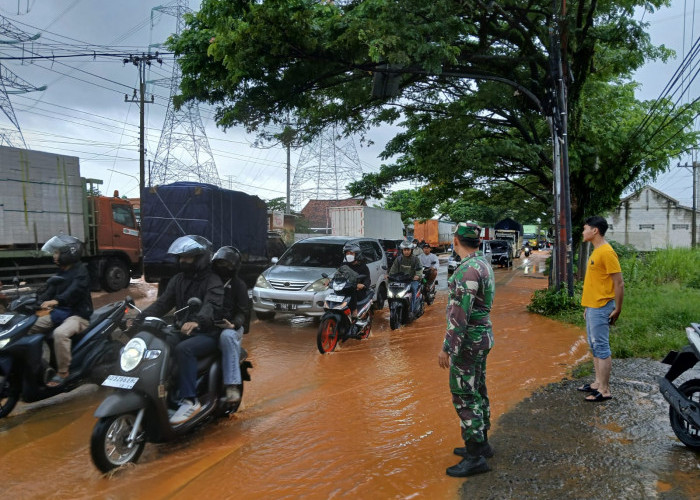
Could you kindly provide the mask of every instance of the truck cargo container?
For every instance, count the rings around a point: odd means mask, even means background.
[[[455,223],[443,221],[435,219],[431,219],[424,221],[414,220],[414,240],[419,242],[423,241],[439,251],[444,251],[452,244],[454,231],[456,227]]]
[[[16,278],[24,282],[39,283],[58,271],[50,256],[40,251],[44,243],[53,236],[61,233],[74,236],[84,243],[84,258],[91,275],[93,289],[103,288],[108,291],[115,291],[128,286],[131,278],[141,277],[141,257],[140,234],[131,204],[128,200],[119,198],[117,193],[112,197],[90,195],[102,181],[80,178],[79,158],[59,154],[1,146],[0,151],[0,280],[7,285]]]
[[[177,271],[176,260],[166,252],[176,238],[190,234],[203,236],[212,242],[214,250],[226,245],[235,247],[242,253],[242,265],[239,274],[248,286],[252,287],[259,274],[270,264],[267,246],[268,242],[268,216],[265,203],[259,198],[242,192],[225,189],[212,185],[193,182],[178,182],[171,184],[145,188],[141,197],[144,273],[146,281],[159,283],[159,292]]]
[[[512,247],[513,258],[519,258],[520,256],[523,243],[523,226],[516,221],[510,218],[506,218],[495,224],[495,239],[503,239],[509,241]]]
[[[358,237],[365,237],[381,239],[403,239],[403,225],[400,212],[366,206],[345,206],[329,208],[332,231],[332,235]]]

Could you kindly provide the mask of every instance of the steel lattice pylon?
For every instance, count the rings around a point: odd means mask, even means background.
[[[176,111],[173,103],[173,96],[178,95],[181,78],[181,71],[179,65],[175,62],[171,79],[155,81],[151,83],[169,88],[170,94],[165,118],[157,149],[148,176],[150,185],[160,185],[180,181],[193,181],[217,185],[221,185],[214,159],[196,102],[188,102]],[[187,0],[179,0],[170,5],[152,9],[176,17],[176,34],[180,34],[184,26],[184,14],[190,11]]]
[[[306,200],[313,199],[336,200],[346,198],[350,196],[346,186],[351,182],[361,179],[362,175],[362,169],[358,154],[352,137],[340,138],[336,132],[336,126],[325,128],[322,133],[315,137],[312,143],[303,147],[292,180],[293,205],[299,209]]]
[[[9,97],[9,93],[22,93],[46,89],[46,86],[37,88],[24,80],[8,69],[7,67],[0,64],[0,108],[15,129],[10,129],[0,128],[0,145],[17,146],[27,147],[26,143]],[[4,17],[0,15],[0,44],[5,45],[12,45],[38,39],[40,35],[31,35],[18,29]],[[16,89],[12,92],[8,92],[7,85],[14,89]]]

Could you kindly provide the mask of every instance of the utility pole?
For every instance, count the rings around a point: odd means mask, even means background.
[[[140,56],[135,56],[131,55],[127,58],[123,59],[124,64],[130,62],[139,68],[139,89],[138,96],[135,88],[131,99],[126,93],[124,100],[131,103],[138,102],[140,107],[139,149],[140,161],[139,197],[142,197],[145,186],[145,126],[144,122],[145,116],[145,105],[147,102],[145,99],[145,79],[146,67],[151,65],[151,61],[155,60],[162,65],[162,60],[159,56],[158,51],[154,54],[143,54]],[[150,103],[154,103],[154,96],[151,95]]]
[[[692,164],[677,165],[682,168],[686,168],[690,170],[692,175],[692,203],[691,226],[691,248],[695,248],[697,245],[697,222],[698,200],[698,174],[700,171],[700,162],[694,160]]]

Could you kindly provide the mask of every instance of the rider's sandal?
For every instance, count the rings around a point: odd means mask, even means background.
[[[65,382],[68,377],[67,373],[65,377],[60,376],[59,374],[55,374],[46,384],[48,388],[49,387],[53,388],[61,386]]]

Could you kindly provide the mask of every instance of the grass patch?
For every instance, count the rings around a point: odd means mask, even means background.
[[[616,324],[611,330],[610,340],[613,357],[618,358],[641,357],[661,360],[672,349],[678,349],[687,344],[685,329],[691,322],[700,322],[700,249],[667,249],[644,255],[630,254],[620,259],[625,283],[625,293],[622,313]],[[561,321],[585,327],[580,302],[580,282],[576,288],[573,301],[565,300],[561,293],[537,291],[527,309]]]

